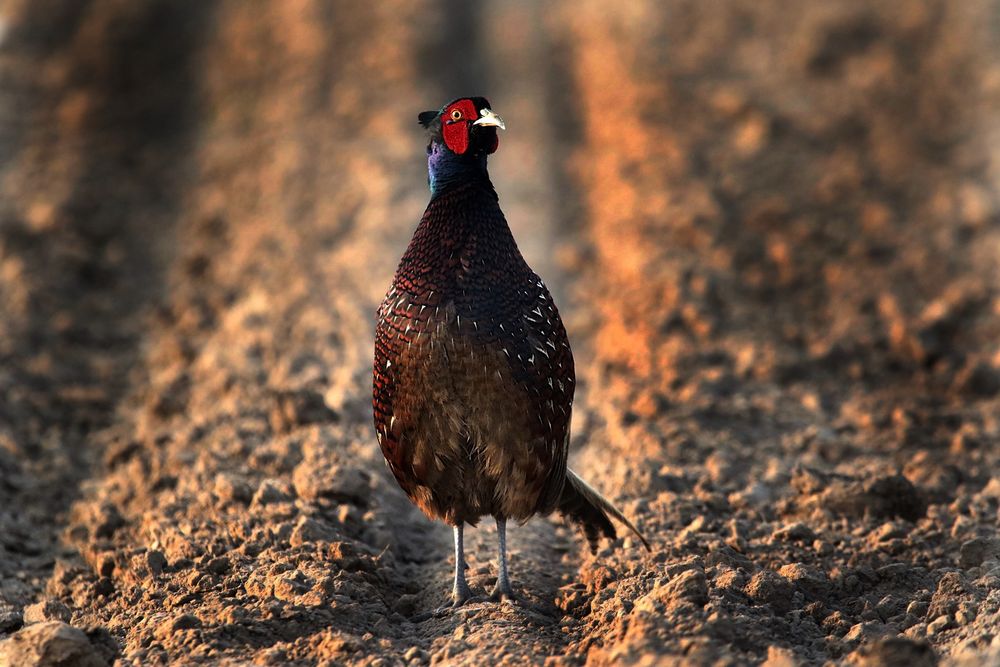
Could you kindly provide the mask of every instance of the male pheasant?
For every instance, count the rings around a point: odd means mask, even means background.
[[[609,515],[627,525],[648,548],[648,544],[620,511],[567,467],[570,418],[575,386],[574,363],[567,335],[550,293],[521,256],[501,209],[487,170],[487,156],[498,149],[498,130],[506,127],[482,96],[455,100],[438,111],[422,112],[417,118],[430,134],[427,148],[431,199],[399,265],[392,284],[378,312],[374,356],[373,403],[377,439],[391,472],[410,499],[427,515],[454,527],[455,569],[451,604],[459,606],[472,597],[465,576],[462,527],[490,514],[496,520],[499,546],[498,577],[492,599],[514,598],[507,568],[505,530],[508,518],[520,521],[556,510],[582,526],[593,550],[599,535],[616,536]]]

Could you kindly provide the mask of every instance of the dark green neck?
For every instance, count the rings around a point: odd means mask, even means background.
[[[428,169],[429,183],[432,199],[457,184],[478,180],[489,183],[489,176],[487,170],[487,157],[485,153],[480,151],[470,154],[459,155],[451,151],[442,143],[435,141],[430,144],[428,151]]]

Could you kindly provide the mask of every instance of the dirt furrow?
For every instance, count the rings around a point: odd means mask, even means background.
[[[584,457],[603,483],[645,500],[633,505],[659,549],[642,568],[612,552],[584,576],[592,602],[580,613],[589,633],[575,648],[601,644],[594,662],[641,661],[656,653],[694,664],[774,658],[811,664],[847,655],[930,656],[929,642],[945,653],[986,647],[981,627],[940,615],[952,586],[982,601],[996,581],[958,556],[974,539],[995,539],[972,506],[992,487],[991,453],[967,450],[953,429],[992,440],[994,425],[965,406],[994,396],[969,384],[975,374],[991,375],[992,323],[971,315],[995,293],[995,260],[984,260],[976,246],[994,243],[995,228],[955,217],[952,192],[966,192],[981,223],[989,205],[987,170],[969,172],[957,165],[995,162],[955,128],[988,127],[989,89],[962,89],[958,81],[981,80],[983,42],[957,42],[954,35],[974,35],[985,8],[918,2],[880,12],[848,3],[823,11],[775,12],[751,3],[721,14],[695,2],[620,6],[576,3],[553,23],[567,29],[584,124],[584,141],[570,158],[585,199],[595,262],[583,270],[584,297],[599,310],[589,407],[598,423]],[[958,527],[943,539],[941,525]]]
[[[2,341],[4,410],[0,422],[5,441],[4,508],[4,628],[10,630],[20,622],[22,607],[38,595],[55,560],[67,550],[60,542],[70,506],[97,462],[138,364],[143,323],[150,301],[159,296],[163,268],[170,254],[192,124],[197,107],[190,95],[190,59],[198,57],[199,27],[210,12],[208,5],[195,12],[99,2],[87,8],[69,3],[14,3],[6,9],[9,26],[3,47],[5,78],[12,82],[29,70],[36,76],[6,90],[11,102],[3,126],[15,129],[17,143],[4,142],[2,256],[4,268]],[[158,170],[163,162],[174,163],[179,169],[165,173]]]
[[[376,642],[382,649],[421,656],[454,655],[479,642],[484,653],[507,641],[486,621],[467,645],[452,639],[459,626],[477,627],[477,619],[458,616],[416,621],[441,603],[449,586],[450,531],[420,518],[387,475],[371,438],[368,387],[372,313],[426,198],[421,138],[412,121],[417,105],[437,105],[449,83],[462,81],[461,69],[445,62],[426,90],[417,90],[410,54],[429,49],[392,6],[361,12],[323,3],[301,2],[269,5],[265,17],[239,3],[220,3],[207,29],[215,56],[201,63],[192,92],[205,110],[196,129],[197,181],[184,193],[164,299],[146,323],[142,383],[134,387],[103,453],[103,469],[76,508],[68,535],[82,556],[61,562],[47,588],[55,618],[65,604],[73,624],[106,629],[118,640],[128,661],[246,660],[313,663],[328,655],[364,660]],[[512,540],[519,584],[547,601],[562,581],[545,567],[555,553],[550,525]],[[546,615],[527,612],[540,631],[511,648],[522,656],[557,645],[556,609],[545,601]],[[472,581],[491,579],[492,539],[483,535]],[[523,622],[522,612],[516,608],[495,616],[500,627]],[[418,25],[435,26],[435,14],[427,13]],[[493,618],[492,604],[473,613]]]

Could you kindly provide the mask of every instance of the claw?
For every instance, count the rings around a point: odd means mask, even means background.
[[[513,603],[518,603],[519,599],[514,593],[509,583],[505,586],[501,586],[501,583],[498,581],[489,597],[490,601],[497,602],[509,601]]]
[[[472,592],[463,580],[462,586],[456,586],[452,593],[452,600],[446,605],[456,608],[463,605],[472,599]]]
[[[434,617],[439,617],[446,616],[454,612],[460,608],[470,604],[483,602],[487,599],[482,596],[473,595],[470,589],[466,586],[464,590],[456,590],[452,592],[451,599],[432,611],[430,615]]]
[[[459,597],[453,597],[453,599],[447,601],[442,605],[433,610],[432,616],[437,617],[445,616],[466,604],[471,599],[471,595],[463,598]]]

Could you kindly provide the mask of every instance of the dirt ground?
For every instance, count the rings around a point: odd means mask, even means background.
[[[1000,8],[987,0],[806,3],[731,1],[489,3],[320,0],[5,0],[0,7],[0,633],[0,665],[393,665],[397,664],[1000,665]],[[371,428],[370,375],[374,312],[428,197],[419,112],[465,94],[486,94],[508,124],[490,168],[522,251],[556,294],[576,352],[579,382],[572,438],[574,468],[626,510],[654,545],[648,554],[626,536],[591,556],[580,536],[551,517],[510,529],[511,567],[519,604],[478,603],[438,616],[450,586],[451,534],[411,507],[385,469]],[[471,586],[481,591],[494,583],[494,530],[485,524],[468,532]]]

